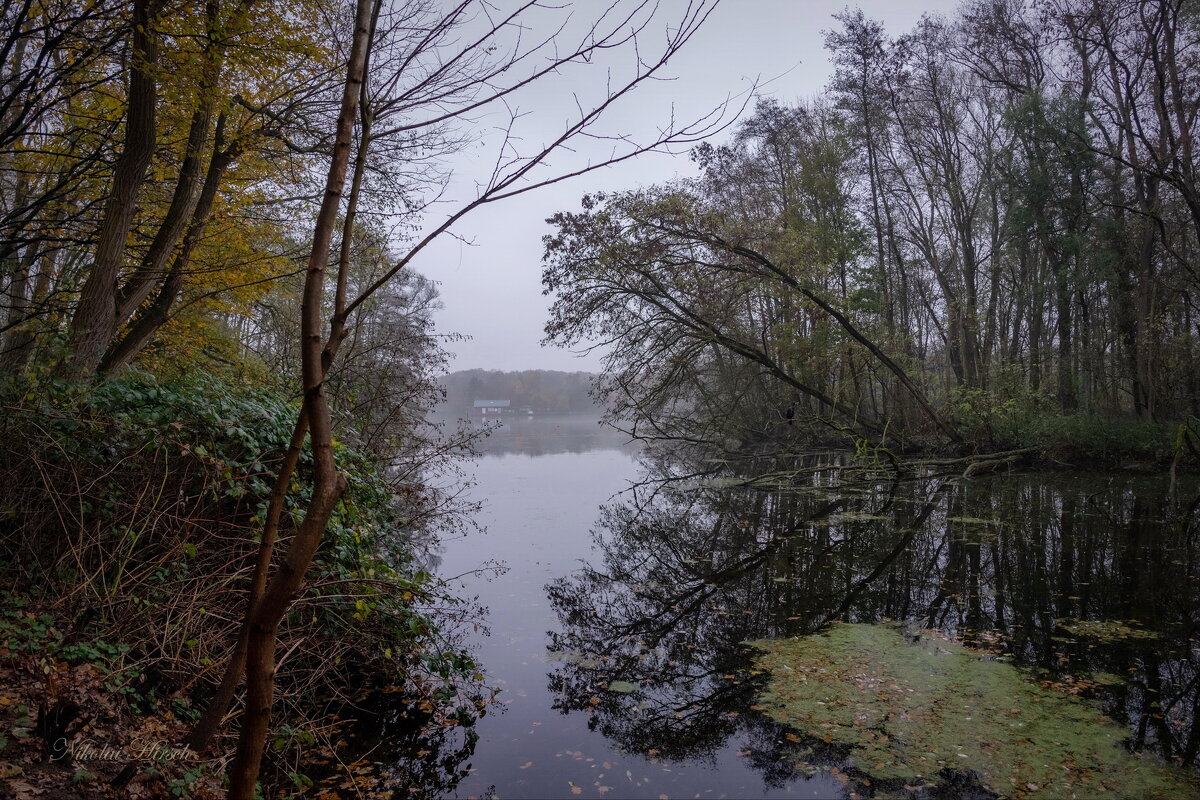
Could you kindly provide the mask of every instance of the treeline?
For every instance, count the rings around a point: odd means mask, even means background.
[[[439,410],[448,414],[467,414],[476,400],[509,401],[512,410],[527,409],[537,412],[570,413],[600,413],[589,394],[595,375],[584,371],[569,372],[546,370],[502,371],[474,369],[451,373],[438,380],[446,395]]]
[[[558,297],[546,332],[556,340],[614,339],[602,387],[616,414],[635,421],[647,435],[695,436],[765,434],[792,420],[881,440],[1010,443],[1047,417],[1179,421],[1200,413],[1200,185],[1196,141],[1200,108],[1200,7],[1177,0],[970,0],[954,18],[926,17],[912,31],[895,37],[859,12],[842,14],[825,39],[835,70],[823,97],[796,106],[764,99],[727,144],[694,149],[701,177],[649,189],[586,198],[582,212],[554,216],[555,234],[547,237],[545,286]]]

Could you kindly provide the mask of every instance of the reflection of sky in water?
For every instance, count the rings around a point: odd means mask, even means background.
[[[658,759],[647,752],[618,753],[615,742],[589,727],[593,712],[555,710],[557,696],[548,691],[548,674],[558,666],[547,654],[548,632],[560,626],[546,593],[546,585],[577,570],[593,554],[591,531],[600,507],[638,475],[631,452],[619,449],[625,437],[599,431],[593,419],[547,418],[515,421],[509,430],[499,431],[484,447],[486,453],[478,462],[473,496],[486,502],[480,517],[488,532],[446,543],[441,574],[458,575],[496,557],[510,568],[501,576],[468,579],[467,591],[489,608],[490,637],[478,638],[474,648],[491,681],[501,687],[505,711],[483,717],[476,726],[480,737],[471,762],[476,770],[456,789],[459,797],[482,795],[492,786],[500,798],[572,797],[572,785],[580,787],[579,797],[637,798],[680,797],[824,797],[835,791],[831,782],[797,780],[767,791],[761,772],[752,766],[744,743],[734,734],[725,744],[692,763]]]

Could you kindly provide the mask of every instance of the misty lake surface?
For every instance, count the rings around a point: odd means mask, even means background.
[[[753,668],[758,652],[745,641],[811,634],[834,622],[880,624],[897,620],[1017,667],[1028,681],[1095,706],[1121,727],[1124,747],[1191,767],[1200,748],[1200,649],[1196,645],[1200,601],[1195,480],[1120,474],[1004,474],[965,479],[948,471],[920,480],[846,483],[837,458],[805,460],[801,472],[775,482],[739,486],[737,468],[680,482],[665,477],[712,472],[712,466],[650,457],[588,418],[516,419],[490,437],[476,466],[472,497],[484,503],[479,520],[488,530],[442,544],[437,572],[446,577],[465,574],[462,591],[486,607],[487,628],[467,641],[490,684],[500,689],[496,703],[474,726],[473,742],[422,757],[443,760],[442,768],[421,771],[428,796],[521,798],[866,797],[886,787],[872,786],[843,740],[779,726],[759,705],[767,676]],[[889,796],[938,797],[970,770],[935,759],[923,785],[890,788]],[[969,779],[975,797],[996,796]],[[494,561],[507,569],[472,573]]]
[[[459,575],[493,559],[508,567],[504,574],[467,579],[465,591],[486,607],[490,635],[475,637],[472,649],[491,683],[500,688],[498,709],[475,723],[479,737],[469,764],[473,769],[449,797],[550,798],[577,796],[619,798],[700,797],[820,797],[836,793],[831,782],[799,777],[782,785],[764,786],[763,774],[738,753],[747,747],[741,736],[723,737],[718,746],[697,748],[682,760],[662,755],[678,748],[678,742],[636,744],[608,736],[605,707],[611,697],[595,680],[564,687],[561,672],[574,666],[551,647],[564,628],[549,589],[557,582],[578,575],[585,562],[600,557],[592,533],[603,506],[638,478],[637,447],[595,420],[570,416],[513,420],[486,441],[476,468],[473,496],[485,503],[479,519],[488,532],[447,543],[438,572],[445,576]]]

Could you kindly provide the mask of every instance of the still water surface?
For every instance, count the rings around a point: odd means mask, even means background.
[[[748,745],[745,735],[724,736],[707,747],[689,750],[685,759],[664,756],[677,749],[675,742],[636,744],[608,736],[605,707],[611,696],[601,688],[603,679],[572,678],[570,688],[564,686],[562,652],[548,649],[565,634],[551,589],[579,575],[587,562],[599,558],[592,533],[603,506],[638,478],[637,450],[620,435],[599,427],[594,419],[538,418],[513,423],[489,437],[476,469],[475,497],[486,503],[479,519],[488,532],[447,543],[439,572],[454,576],[474,569],[492,558],[505,564],[507,572],[467,580],[465,590],[486,607],[490,635],[476,637],[472,646],[491,683],[499,687],[501,711],[479,719],[471,771],[450,796],[518,798],[597,797],[619,798],[764,797],[821,797],[835,791],[828,781],[795,776],[792,780],[769,785],[743,752]]]
[[[426,787],[433,796],[523,798],[843,797],[876,791],[846,772],[847,751],[821,741],[819,731],[796,734],[777,725],[755,708],[764,677],[754,673],[748,639],[808,634],[835,620],[872,623],[901,619],[1019,665],[1030,678],[1098,705],[1128,730],[1127,747],[1155,752],[1179,764],[1194,764],[1200,745],[1200,649],[1195,645],[1200,604],[1195,482],[1123,475],[1003,475],[963,480],[951,470],[933,470],[926,480],[847,482],[835,460],[803,462],[801,474],[757,487],[730,485],[740,470],[727,467],[720,479],[661,480],[671,475],[712,472],[712,465],[646,457],[588,419],[518,420],[491,437],[477,466],[474,496],[485,503],[480,520],[488,532],[445,543],[438,572],[446,576],[468,573],[495,559],[508,570],[467,575],[463,591],[487,607],[489,633],[469,642],[490,683],[501,688],[498,707],[476,722],[474,745],[445,754],[444,785]],[[909,797],[940,796],[933,784]]]

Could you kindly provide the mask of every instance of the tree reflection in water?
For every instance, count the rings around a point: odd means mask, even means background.
[[[1166,479],[1120,475],[1038,474],[964,479],[944,476],[903,479],[841,468],[834,460],[774,465],[777,470],[799,470],[794,485],[765,489],[737,484],[736,469],[708,482],[670,480],[669,475],[700,470],[650,458],[641,488],[604,508],[593,532],[599,557],[576,573],[547,586],[562,629],[549,632],[551,652],[559,660],[548,681],[560,711],[591,710],[591,725],[627,750],[660,754],[664,759],[705,759],[738,732],[772,785],[789,776],[781,750],[797,748],[781,729],[752,708],[760,679],[749,672],[753,653],[740,643],[750,639],[808,634],[833,621],[907,620],[1024,666],[1031,677],[1067,692],[1096,697],[1110,715],[1128,724],[1132,748],[1151,747],[1175,762],[1195,764],[1200,737],[1195,721],[1200,698],[1196,635],[1199,572],[1196,561],[1196,484],[1169,486]],[[843,753],[820,751],[820,740],[804,739],[812,763],[836,763]]]

